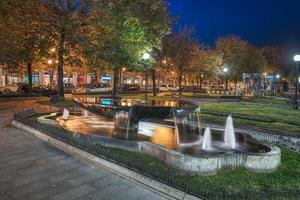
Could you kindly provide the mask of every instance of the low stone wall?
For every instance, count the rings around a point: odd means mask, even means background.
[[[246,159],[246,161],[243,165],[247,168],[246,169],[257,172],[272,172],[276,170],[280,164],[281,162],[281,152],[279,148],[275,146],[270,146],[271,150],[270,152],[264,153],[257,153],[247,154]]]
[[[53,126],[56,126],[57,124],[55,120],[51,119],[51,117],[54,117],[58,114],[56,113],[51,113],[51,114],[43,116],[37,118],[37,120],[39,123]]]
[[[146,153],[164,162],[171,167],[176,168],[182,171],[187,172],[191,174],[210,175],[214,175],[221,169],[224,167],[244,167],[249,170],[257,172],[270,172],[276,170],[280,164],[281,158],[281,153],[279,148],[275,147],[271,147],[271,152],[265,153],[245,154],[247,153],[234,153],[232,152],[219,154],[207,157],[203,156],[196,157],[187,155],[174,151],[170,150],[159,145],[154,144],[149,142],[139,142],[139,151]]]

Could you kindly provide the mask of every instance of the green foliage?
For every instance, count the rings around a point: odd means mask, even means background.
[[[223,64],[228,65],[229,69],[229,73],[230,79],[236,81],[241,81],[243,73],[256,73],[261,72],[264,65],[265,65],[266,61],[260,50],[247,42],[247,41],[242,40],[238,37],[234,36],[227,37],[221,38],[216,42],[216,48],[223,60]]]
[[[260,105],[233,103],[215,103],[211,104],[206,104],[201,107],[202,110],[207,111],[222,112],[222,113],[242,115],[253,116],[253,118],[260,118],[265,119],[265,121],[240,119],[235,118],[234,120],[236,124],[244,125],[268,129],[278,130],[284,132],[289,132],[293,133],[298,134],[300,133],[300,121],[298,120],[300,117],[300,112],[288,107],[273,107],[266,105]],[[212,115],[204,115],[204,120],[214,122],[225,123],[225,117],[218,116]]]
[[[45,22],[47,15],[47,10],[45,6],[42,1],[36,0],[26,0],[22,1],[10,0],[1,1],[0,7],[2,15],[1,16],[0,25],[1,29],[0,34],[0,43],[2,47],[0,51],[3,57],[0,56],[0,63],[4,64],[8,66],[13,66],[36,62],[42,57],[47,54],[49,48],[52,42],[49,32],[49,26]]]
[[[120,68],[122,65],[140,69],[141,65],[141,56],[146,51],[151,51],[152,48],[160,45],[160,40],[169,30],[169,19],[165,4],[160,0],[143,1],[129,0],[115,0],[111,1],[94,1],[91,12],[89,29],[98,31],[91,31],[88,36],[91,38],[90,47],[86,47],[87,61],[95,66],[103,61],[113,68]]]

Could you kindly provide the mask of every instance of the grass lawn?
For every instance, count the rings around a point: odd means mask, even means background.
[[[248,97],[250,98],[246,98],[250,100],[250,102],[264,104],[276,105],[281,106],[292,106],[288,103],[290,102],[286,99],[281,98],[267,97]]]
[[[272,187],[277,187],[282,189],[287,188],[296,187],[300,187],[300,158],[299,154],[289,151],[285,148],[281,148],[282,156],[282,162],[278,170],[274,172],[270,173],[255,173],[242,168],[238,169],[225,169],[218,173],[218,175],[205,177],[203,176],[198,176],[194,177],[194,181],[199,181],[203,183],[208,182],[212,183],[220,187],[224,188],[228,188],[232,187],[237,191],[247,188],[251,187],[257,190],[261,190]]]
[[[282,156],[282,162],[277,171],[269,173],[257,173],[249,171],[243,168],[239,168],[235,169],[229,168],[221,170],[216,176],[203,176],[199,175],[193,176],[184,176],[178,174],[174,181],[180,184],[186,184],[189,186],[196,186],[196,193],[203,194],[208,190],[220,191],[230,191],[233,193],[238,193],[246,190],[257,191],[255,192],[265,191],[269,189],[276,189],[280,191],[285,191],[295,187],[300,188],[300,158],[299,154],[289,151],[285,148],[281,148]],[[138,162],[146,168],[155,168],[159,172],[163,174],[168,173],[172,170],[160,161],[157,160],[147,155],[122,150],[114,149],[114,151],[121,153],[123,158],[131,158],[133,162]],[[278,197],[279,199],[283,199],[282,197]]]
[[[300,133],[300,112],[291,108],[282,108],[266,106],[255,105],[251,104],[231,103],[214,103],[210,104],[206,104],[200,107],[204,111],[220,112],[228,114],[235,114],[242,115],[253,116],[253,118],[258,117],[268,120],[268,122],[256,120],[251,120],[234,118],[234,122],[243,125],[255,126],[261,128],[265,128],[283,131],[284,132]],[[207,121],[221,122],[225,122],[225,117],[220,116],[216,115],[207,114],[203,114],[203,119]]]

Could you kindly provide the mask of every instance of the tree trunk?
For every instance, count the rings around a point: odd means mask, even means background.
[[[202,86],[203,82],[202,73],[200,75],[200,88],[202,91]]]
[[[5,72],[5,77],[4,82],[4,86],[7,86],[9,82],[8,79],[8,73],[6,69]]]
[[[98,76],[97,71],[94,72],[95,76],[95,83],[98,84]]]
[[[153,67],[152,70],[152,77],[153,91],[153,96],[157,96],[156,83],[156,74],[155,67]]]
[[[234,88],[235,86],[235,90],[234,94],[237,95],[237,81],[235,81],[234,86],[235,84]]]
[[[64,54],[65,48],[64,50],[65,36],[64,29],[63,29],[60,35],[59,45],[58,56],[58,77],[57,84],[58,94],[62,100],[63,98],[64,100],[64,82],[63,84],[64,72],[63,68],[64,62]]]
[[[179,75],[178,79],[179,91],[179,98],[183,97],[182,96],[182,67],[179,67]]]
[[[32,63],[30,62],[28,63],[27,64],[27,73],[29,86],[28,91],[30,93],[32,93]]]
[[[117,96],[118,98],[118,93],[119,77],[119,68],[115,67],[113,71],[113,86],[112,97],[116,98]]]

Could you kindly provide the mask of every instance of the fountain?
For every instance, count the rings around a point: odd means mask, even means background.
[[[64,108],[63,113],[63,120],[68,120],[70,114],[69,113],[68,109]]]
[[[234,130],[232,116],[228,116],[225,129],[211,128],[210,127],[204,128],[201,122],[201,114],[199,106],[191,105],[175,104],[171,106],[160,103],[156,105],[145,105],[137,101],[126,104],[121,100],[109,106],[103,105],[103,101],[99,98],[94,101],[82,97],[76,102],[83,107],[82,117],[72,121],[73,125],[79,123],[83,124],[88,136],[94,138],[102,137],[106,139],[101,142],[105,145],[111,145],[126,149],[130,147],[132,150],[146,153],[161,160],[170,166],[178,168],[184,171],[195,173],[200,173],[205,175],[214,174],[223,167],[244,167],[252,171],[265,172],[272,171],[276,169],[280,163],[280,149],[260,143],[244,133]],[[69,111],[65,109],[62,116],[59,116],[56,120],[59,126],[73,132],[79,128],[66,127],[66,119],[72,119],[69,115]],[[109,130],[103,129],[103,125],[108,123],[113,125]],[[101,117],[94,116],[94,113],[101,115]],[[94,112],[88,114],[87,110]],[[111,115],[105,115],[108,111]]]
[[[227,147],[228,145],[231,149],[235,149],[236,147],[236,141],[234,129],[233,124],[233,120],[231,115],[230,114],[227,118],[225,130],[224,137],[224,141]]]
[[[209,151],[212,150],[212,142],[211,131],[209,127],[208,126],[205,130],[202,144],[202,149],[205,150]]]

